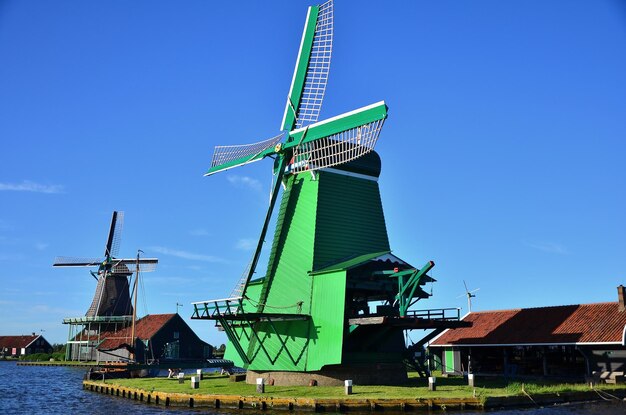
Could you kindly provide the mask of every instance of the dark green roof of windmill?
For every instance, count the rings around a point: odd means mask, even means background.
[[[333,167],[334,169],[356,173],[379,178],[381,170],[381,160],[379,155],[374,151],[372,151],[356,159],[340,165]]]

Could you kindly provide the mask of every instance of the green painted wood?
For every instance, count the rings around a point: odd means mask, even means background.
[[[277,171],[274,180],[270,201],[260,236],[258,240],[256,249],[248,273],[242,294],[245,298],[247,288],[255,272],[264,242],[269,223],[271,219],[275,204],[278,197],[285,169],[285,159],[282,157],[277,160]]]
[[[246,311],[273,313],[294,313],[296,303],[302,302],[301,312],[312,316],[311,321],[296,321],[269,323],[261,322],[247,328],[243,327],[234,330],[240,336],[236,339],[244,349],[251,363],[243,367],[259,370],[313,371],[321,369],[324,365],[341,364],[345,319],[346,273],[344,269],[313,276],[310,271],[323,268],[324,264],[343,262],[346,266],[353,263],[348,258],[364,260],[390,251],[378,185],[376,181],[321,170],[315,179],[310,175],[289,176],[281,200],[265,278],[250,285],[247,294],[252,299],[245,307]],[[244,362],[233,353],[227,354],[239,364]],[[282,338],[281,333],[289,334]]]
[[[345,271],[381,256],[390,253],[390,251],[383,251],[379,252],[371,253],[360,255],[358,255],[342,261],[335,262],[325,266],[324,268],[318,269],[310,273],[314,276],[318,274],[322,274],[332,272],[341,271]],[[391,270],[390,273],[394,273]]]
[[[271,307],[283,307],[292,305],[299,301],[303,301],[302,312],[306,314],[310,313],[310,300],[312,285],[312,281],[308,273],[311,269],[314,245],[318,186],[319,182],[313,180],[310,175],[299,175],[289,177],[277,219],[277,223],[267,268],[266,277],[261,295],[261,302]],[[272,311],[266,306],[260,306],[258,311]]]
[[[445,371],[448,372],[454,372],[455,370],[454,357],[454,352],[452,349],[448,349],[443,353],[445,353],[444,358]]]
[[[287,187],[283,194],[276,222],[276,228],[270,253],[266,275],[260,283],[254,286],[258,293],[256,311],[271,313],[296,313],[296,303],[302,302],[301,310],[302,314],[309,314],[311,309],[312,278],[308,274],[312,262],[316,204],[318,182],[312,180],[311,175],[290,176],[287,180]],[[310,321],[289,321],[270,324],[264,322],[255,324],[254,328],[259,338],[252,336],[244,341],[248,355],[252,362],[246,367],[256,370],[280,370],[301,371],[306,370],[308,347],[315,342],[315,331]],[[251,330],[240,329],[241,332],[250,334]],[[284,337],[278,336],[276,332],[281,333]]]
[[[250,343],[248,338],[250,334],[248,329],[238,327],[232,330],[234,337],[235,338],[229,337],[228,345],[225,352],[225,359],[232,360],[236,366],[244,368],[248,366],[248,363],[243,359],[242,359],[237,351],[237,347],[241,347],[242,350],[247,351]],[[243,308],[245,312],[256,312],[256,308],[262,287],[262,282],[258,280],[249,283],[245,294],[253,301],[243,301]],[[239,343],[239,346],[236,347],[234,343]]]
[[[315,328],[316,341],[310,345],[307,364],[307,371],[320,370],[324,365],[342,364],[342,357],[345,317],[346,271],[338,271],[313,277],[313,299],[311,312],[312,322]]]
[[[287,100],[282,123],[281,130],[287,131],[291,131],[296,121],[296,115],[299,108],[303,90],[312,47],[314,38],[317,19],[319,11],[319,6],[310,6],[308,11],[302,38],[290,89]]]
[[[322,269],[330,263],[352,257],[390,250],[378,184],[374,181],[323,171],[319,171],[319,191],[315,233],[315,253],[312,271]]]
[[[307,349],[311,342],[316,341],[311,333],[311,323],[307,321],[283,321],[274,323],[262,322],[254,324],[254,328],[259,338],[252,341],[248,347],[248,356],[253,357],[248,369],[256,370],[305,371]]]

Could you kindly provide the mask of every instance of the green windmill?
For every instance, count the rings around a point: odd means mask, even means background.
[[[422,287],[433,280],[427,273],[435,264],[431,261],[419,270],[391,253],[378,185],[381,163],[379,156],[373,150],[387,115],[387,107],[383,101],[318,122],[330,66],[333,28],[333,2],[329,1],[321,5],[309,7],[296,64],[282,122],[283,134],[255,144],[216,147],[208,175],[270,157],[274,160],[274,179],[269,207],[250,266],[230,298],[195,302],[192,319],[216,320],[229,339],[225,357],[248,370],[248,382],[267,371],[280,384],[308,383],[313,378],[321,384],[335,384],[347,378],[359,383],[399,382],[407,377],[402,361],[406,353],[403,330],[434,328],[433,334],[459,324],[458,310],[416,313],[408,309],[419,300],[430,296]],[[282,186],[283,190],[266,271],[263,277],[253,280],[268,226]]]

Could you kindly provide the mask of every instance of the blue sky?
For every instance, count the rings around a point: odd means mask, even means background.
[[[61,319],[86,313],[96,285],[86,269],[52,269],[55,256],[98,256],[103,250],[112,210],[122,210],[126,214],[121,256],[133,257],[138,249],[161,260],[157,271],[144,276],[145,297],[140,300],[139,313],[169,313],[182,303],[181,313],[203,339],[218,344],[225,340],[208,322],[190,322],[191,302],[227,296],[248,262],[265,213],[271,177],[271,162],[262,162],[205,178],[214,145],[255,142],[277,134],[309,1],[256,2],[74,1],[0,1],[0,335],[43,332],[51,342],[64,342],[68,333]],[[615,301],[617,285],[626,283],[626,167],[626,4],[619,1],[462,1],[335,2],[335,36],[330,78],[321,119],[385,99],[390,113],[377,147],[384,163],[380,183],[389,236],[394,253],[417,266],[435,260],[433,295],[421,308],[466,307],[462,280],[478,290],[474,310]]]

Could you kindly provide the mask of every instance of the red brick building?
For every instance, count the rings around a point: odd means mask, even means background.
[[[626,289],[621,285],[618,289],[618,301],[614,302],[478,312],[469,313],[462,320],[473,323],[471,327],[445,331],[430,343],[429,348],[445,373],[461,374],[470,371],[474,373],[495,373],[516,376],[566,376],[583,377],[594,372],[605,372],[626,371]]]

